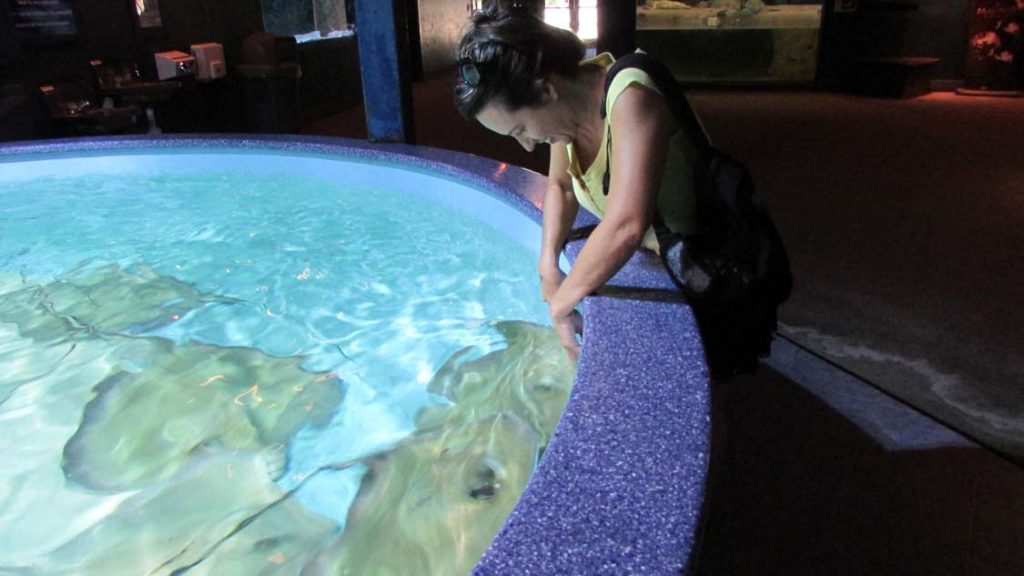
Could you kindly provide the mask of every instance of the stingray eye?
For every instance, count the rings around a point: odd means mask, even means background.
[[[470,497],[476,500],[487,500],[493,498],[501,487],[496,467],[489,462],[485,460],[477,462],[471,474],[471,486],[468,493]]]
[[[253,549],[261,551],[272,550],[280,547],[284,539],[279,537],[271,537],[269,538],[262,539],[253,544]]]
[[[470,497],[476,500],[486,500],[494,497],[498,488],[498,484],[486,484],[481,486],[471,489],[469,493]]]

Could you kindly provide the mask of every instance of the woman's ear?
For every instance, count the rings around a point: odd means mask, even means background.
[[[558,93],[553,83],[547,80],[541,79],[536,81],[536,85],[541,94],[542,103],[547,104],[558,100]]]

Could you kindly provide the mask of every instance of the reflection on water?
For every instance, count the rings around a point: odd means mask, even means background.
[[[453,355],[429,380],[432,401],[419,411],[412,434],[375,454],[320,466],[287,490],[280,481],[296,434],[326,425],[344,406],[346,385],[334,372],[311,372],[298,357],[275,357],[254,348],[175,341],[148,335],[198,309],[241,306],[241,301],[203,293],[190,284],[141,268],[92,264],[43,284],[8,278],[0,286],[0,430],[9,443],[0,477],[0,572],[32,574],[462,574],[470,570],[510,512],[549,439],[568,395],[574,373],[550,328],[522,321],[480,325],[501,343],[469,346]],[[343,528],[300,503],[293,495],[319,478],[341,471],[365,472]]]

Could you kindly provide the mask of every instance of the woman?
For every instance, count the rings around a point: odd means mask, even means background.
[[[575,307],[614,275],[640,246],[656,250],[658,245],[651,226],[657,209],[674,231],[684,233],[693,227],[692,193],[685,193],[693,161],[687,161],[687,149],[692,147],[663,96],[644,73],[628,69],[618,76],[608,92],[608,119],[601,114],[606,72],[613,60],[606,54],[584,62],[585,47],[574,34],[548,25],[523,11],[492,9],[477,12],[458,44],[461,78],[456,87],[456,103],[461,113],[495,132],[515,138],[529,152],[542,143],[551,147],[548,189],[543,204],[543,228],[540,267],[542,293],[563,346],[573,359],[580,353],[576,335],[581,323]],[[581,203],[601,218],[566,278],[558,267],[559,256]],[[609,142],[615,142],[611,165],[607,166]],[[610,172],[607,192],[602,180]]]
[[[695,165],[708,143],[694,115],[679,101],[666,99],[651,74],[637,67],[620,66],[608,86],[605,79],[614,60],[606,53],[586,61],[584,44],[572,33],[547,25],[524,10],[491,7],[474,14],[458,45],[460,78],[455,89],[455,104],[466,118],[475,120],[492,131],[515,138],[529,152],[541,143],[551,146],[548,186],[543,203],[543,232],[539,266],[543,296],[562,344],[574,361],[580,352],[576,337],[582,321],[575,309],[582,299],[604,285],[640,247],[658,251],[658,236],[685,237],[697,231],[694,180]],[[758,355],[766,354],[778,302],[757,303],[759,316],[748,314],[753,305],[736,307],[732,301],[727,306],[695,307],[713,373],[731,373],[752,368]],[[558,267],[559,256],[581,204],[600,218],[566,277]]]

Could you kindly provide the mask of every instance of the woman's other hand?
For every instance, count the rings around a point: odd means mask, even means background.
[[[576,335],[582,334],[583,326],[583,320],[581,314],[573,308],[567,314],[558,314],[558,316],[552,308],[552,322],[559,339],[569,358],[574,364],[578,361],[580,350],[580,345]]]

